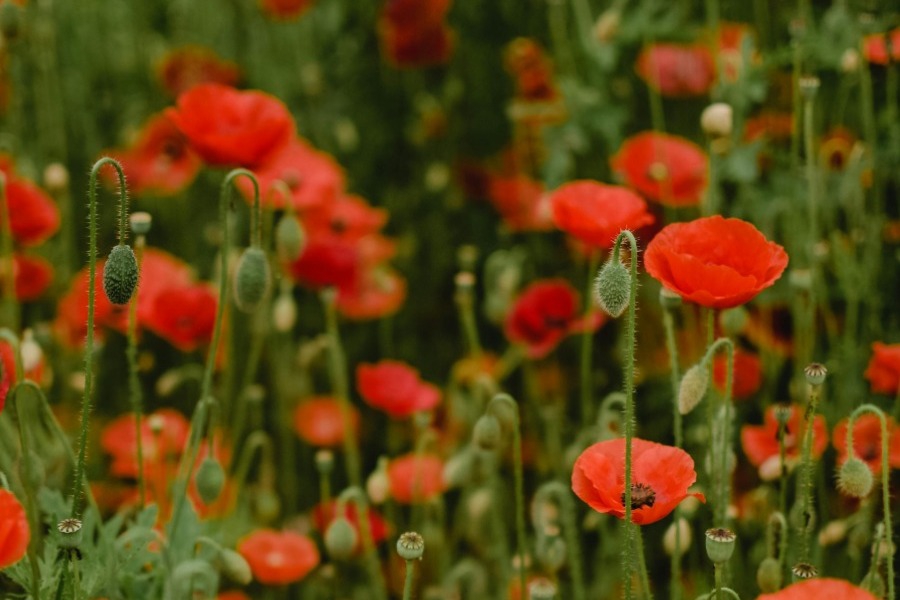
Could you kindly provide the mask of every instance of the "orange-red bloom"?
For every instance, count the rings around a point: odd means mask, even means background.
[[[770,241],[749,222],[732,218],[726,219],[718,215],[687,222],[668,225],[651,240],[644,255],[644,262],[647,272],[670,290],[688,300],[710,308],[731,308],[745,303],[770,286],[780,277],[787,265],[788,257],[782,246]]]
[[[490,176],[488,181],[487,194],[491,203],[500,214],[507,227],[513,232],[530,231],[548,231],[554,228],[550,198],[542,184],[524,175],[506,176]]]
[[[777,592],[758,596],[757,600],[806,600],[817,598],[824,600],[828,599],[855,600],[877,600],[876,596],[861,588],[857,587],[846,581],[828,578],[814,578],[795,583]]]
[[[331,397],[314,397],[302,401],[294,411],[294,427],[301,439],[313,446],[322,447],[331,447],[338,446],[343,443],[346,433],[342,409],[338,400]],[[350,406],[348,416],[354,433],[359,429],[359,413],[355,407]]]
[[[370,406],[382,410],[394,418],[403,418],[411,416],[416,413],[433,410],[440,403],[441,393],[437,386],[420,380],[417,370],[402,362],[389,360],[384,360],[374,364],[363,363],[358,366],[356,372],[356,382],[359,393]]]
[[[30,539],[30,531],[24,508],[13,493],[5,489],[0,489],[0,570],[10,566],[22,559],[26,552]]]
[[[541,358],[549,354],[566,335],[582,332],[586,329],[596,330],[603,322],[603,316],[596,311],[587,319],[579,318],[579,295],[569,283],[563,280],[544,280],[533,283],[525,289],[516,301],[506,318],[504,327],[507,338],[512,342],[524,345],[530,358]]]
[[[646,203],[638,196],[624,187],[603,184],[594,181],[582,180],[565,184],[552,193],[551,198],[554,223],[562,230],[594,248],[610,248],[621,230],[626,229],[634,230],[653,223],[654,218],[647,210]]]
[[[890,61],[900,62],[900,28],[896,28],[888,32],[868,35],[863,38],[863,53],[867,61],[874,64],[887,65]],[[890,38],[892,51],[890,57],[888,53],[887,39]]]
[[[280,19],[290,19],[298,17],[308,10],[312,5],[315,0],[259,0],[260,6],[265,13],[272,17]]]
[[[190,426],[188,420],[177,410],[164,408],[144,417],[141,421],[141,436],[144,468],[148,478],[152,478],[168,465],[175,463],[182,452],[187,441]],[[112,457],[111,473],[115,476],[126,478],[136,478],[138,473],[137,446],[137,430],[134,413],[127,413],[115,419],[105,426],[101,435],[101,448]]]
[[[635,438],[632,443],[632,522],[641,525],[653,523],[667,516],[686,497],[693,496],[705,502],[704,496],[699,493],[689,493],[688,489],[696,480],[693,459],[684,451],[677,448]],[[625,441],[622,437],[590,445],[579,457],[574,464],[572,476],[572,488],[575,494],[596,511],[623,519],[625,515]]]
[[[882,449],[881,422],[877,416],[869,412],[860,416],[854,423],[853,438],[853,444],[854,454],[868,465],[875,474],[881,473]],[[888,463],[891,468],[900,468],[900,430],[892,417],[887,417],[888,445]],[[841,464],[848,459],[848,450],[846,444],[846,438],[849,419],[845,418],[836,425],[833,434],[833,444],[838,452],[838,463]]]
[[[320,563],[320,556],[316,545],[310,538],[288,531],[281,532],[264,529],[255,531],[241,539],[237,546],[237,550],[249,563],[255,580],[265,585],[283,585],[300,581]]]
[[[732,392],[734,398],[740,400],[749,398],[759,390],[762,382],[762,364],[758,356],[739,349],[735,349]],[[725,391],[727,368],[727,357],[720,353],[716,355],[713,364],[713,381],[717,389],[721,392]]]
[[[507,71],[515,77],[517,86],[516,96],[526,101],[545,101],[554,99],[558,94],[553,78],[553,72],[552,67],[542,48],[535,40],[528,38],[517,38],[508,45],[504,53],[504,61]]]
[[[870,383],[873,392],[894,395],[900,391],[900,344],[887,345],[881,342],[875,342],[872,346],[873,353],[864,375]]]
[[[697,43],[691,44],[655,43],[644,48],[637,59],[636,70],[642,80],[661,95],[671,97],[686,97],[706,95],[716,80],[716,66],[709,49],[706,45]]]
[[[208,165],[229,166],[235,165],[251,168],[260,165],[294,137],[295,129],[293,118],[284,104],[275,97],[259,91],[241,91],[215,82],[196,86],[178,96],[177,107],[167,109],[165,113],[188,139],[192,147]]]
[[[240,70],[237,64],[222,59],[210,49],[202,46],[189,45],[168,52],[164,57],[158,69],[158,77],[163,87],[171,96],[175,97],[198,84],[209,83],[216,83],[229,86],[235,86],[240,80]]]
[[[703,150],[691,141],[677,136],[650,131],[638,134],[627,139],[611,160],[612,169],[621,176],[626,184],[650,199],[667,206],[691,206],[699,204],[703,199],[708,183],[708,159]]]
[[[53,267],[48,261],[40,257],[30,256],[16,253],[13,258],[14,262],[14,286],[16,298],[20,301],[24,302],[36,300],[46,291],[53,279]],[[0,281],[0,288],[6,282]]]
[[[394,314],[400,309],[406,299],[407,291],[406,280],[398,273],[386,265],[378,265],[364,271],[357,279],[355,288],[350,292],[340,291],[337,298],[336,307],[340,314],[348,319],[360,321],[380,318]]]
[[[145,326],[183,352],[189,352],[207,344],[211,341],[214,327],[217,304],[216,296],[208,284],[201,283],[179,286],[170,286],[163,290],[156,296],[153,309],[144,322]]]
[[[778,464],[770,461],[780,461],[778,434],[779,425],[775,415],[776,407],[772,406],[765,412],[763,425],[744,425],[741,429],[741,442],[745,454],[754,466],[761,469],[761,473],[767,480],[769,475],[778,475]],[[806,429],[802,411],[792,404],[789,408],[790,413],[787,421],[785,435],[786,461],[789,467],[798,462],[802,446],[802,442]],[[813,438],[811,450],[812,456],[817,458],[821,456],[828,444],[828,433],[824,417],[818,414],[813,421]]]
[[[414,454],[409,454],[390,460],[387,472],[391,497],[398,503],[407,504],[427,502],[443,493],[445,486],[443,475],[443,462],[439,457],[427,454],[418,455]]]

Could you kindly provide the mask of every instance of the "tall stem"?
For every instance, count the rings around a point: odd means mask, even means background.
[[[683,444],[683,428],[682,417],[677,401],[680,384],[680,370],[674,322],[671,308],[663,307],[663,319],[670,365],[670,373],[672,390],[673,424],[675,446],[681,448]],[[675,508],[674,514],[675,532],[675,549],[670,558],[671,577],[670,582],[670,596],[672,600],[680,600],[682,595],[681,574],[681,558],[682,552],[680,519],[681,513],[680,505]]]
[[[813,480],[814,462],[811,455],[813,439],[814,423],[821,386],[809,384],[808,402],[804,418],[805,426],[802,451],[802,469],[801,498],[803,513],[800,527],[798,533],[801,539],[800,544],[800,558],[802,562],[809,562],[810,546],[809,536],[813,513]]]

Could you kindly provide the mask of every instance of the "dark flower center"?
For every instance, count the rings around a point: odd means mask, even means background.
[[[282,174],[282,180],[288,187],[292,191],[296,191],[300,186],[302,182],[302,176],[296,170],[292,169],[286,169]]]
[[[167,139],[162,146],[162,154],[166,157],[173,161],[176,161],[184,155],[185,148],[183,143],[179,140],[171,139]]]
[[[544,315],[543,318],[545,325],[548,329],[565,329],[568,324],[568,320],[562,317],[554,315]]]
[[[872,461],[879,457],[879,448],[872,444],[866,444],[860,450],[859,454],[861,459],[867,462]]]
[[[644,507],[652,507],[655,502],[655,492],[649,485],[641,483],[633,483],[631,491],[631,507],[633,511]],[[623,506],[624,506],[626,495],[623,490],[622,497]]]

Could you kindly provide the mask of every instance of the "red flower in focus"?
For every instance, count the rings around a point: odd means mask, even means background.
[[[703,199],[708,183],[708,160],[706,154],[695,144],[681,137],[649,131],[633,136],[625,141],[617,153],[611,160],[612,169],[622,177],[626,184],[652,200],[668,206],[691,206],[699,204]]]
[[[337,510],[338,502],[333,499],[326,503],[321,503],[315,506],[312,513],[314,527],[319,531],[324,533],[333,520],[338,516]],[[389,527],[387,522],[370,506],[368,510],[369,527],[375,546],[386,540],[389,533]],[[357,532],[357,552],[361,549],[362,538],[359,529],[359,518],[355,504],[347,502],[344,506],[341,516],[345,517]]]
[[[681,449],[635,438],[632,443],[632,522],[641,525],[653,523],[663,518],[673,511],[680,502],[690,495],[705,501],[703,494],[688,492],[688,488],[697,480],[691,456]],[[590,445],[579,457],[574,464],[572,476],[572,489],[576,495],[595,510],[604,514],[612,514],[622,520],[625,515],[625,441],[622,437]]]
[[[167,52],[160,64],[158,70],[158,77],[163,87],[171,96],[176,97],[180,94],[199,84],[208,83],[215,83],[230,86],[236,85],[240,79],[240,70],[237,64],[230,61],[223,60],[210,49],[202,46],[190,45]]]
[[[187,419],[179,412],[173,409],[164,408],[144,417],[141,421],[141,435],[144,469],[148,478],[152,478],[177,462],[187,441],[190,425]],[[100,443],[104,451],[112,456],[111,474],[118,477],[133,478],[138,477],[137,442],[137,430],[133,413],[127,413],[113,420],[103,428]]]
[[[263,11],[270,16],[280,19],[290,19],[298,17],[308,10],[312,5],[315,0],[258,0]]]
[[[797,582],[777,592],[758,596],[757,600],[808,600],[813,598],[851,600],[877,600],[876,596],[865,590],[855,586],[847,581],[828,578],[815,578]]]
[[[881,342],[876,342],[871,345],[873,353],[863,377],[870,381],[872,392],[892,395],[897,394],[900,389],[900,344],[888,345]]]
[[[636,68],[637,73],[642,80],[661,95],[668,97],[688,97],[705,95],[711,90],[716,78],[716,65],[708,47],[703,44],[689,44],[655,43],[644,48],[637,59]]]
[[[385,266],[381,266],[364,271],[359,278],[353,291],[341,290],[338,295],[336,305],[338,312],[345,317],[354,320],[367,320],[381,318],[394,314],[399,310],[406,298],[407,292],[407,287],[405,279],[393,270]]]
[[[134,195],[153,194],[164,196],[177,194],[193,182],[201,166],[201,160],[190,148],[185,137],[181,134],[170,119],[163,114],[157,114],[146,122],[136,141],[126,149],[107,153],[120,162],[127,177],[129,189]],[[103,169],[102,173],[110,184],[118,184],[114,169]]]
[[[30,530],[24,508],[13,493],[5,489],[0,489],[0,541],[0,571],[16,563],[24,557],[30,540]]]
[[[778,422],[775,415],[776,407],[771,405],[765,413],[763,425],[744,425],[741,429],[741,441],[744,452],[751,463],[760,470],[761,478],[768,480],[779,477],[780,472],[780,460],[778,436]],[[785,434],[786,464],[790,468],[799,461],[803,438],[805,434],[805,423],[802,410],[793,405],[788,408],[790,412],[787,422]],[[823,416],[817,415],[813,421],[813,439],[811,451],[813,457],[817,458],[821,456],[828,444],[827,427]]]
[[[647,272],[670,290],[688,300],[709,308],[730,308],[746,303],[777,280],[787,266],[788,257],[782,246],[770,241],[749,222],[732,218],[726,219],[717,215],[683,223],[670,224],[658,233],[648,245],[644,254],[644,262]]]
[[[14,262],[15,292],[16,298],[21,302],[26,302],[36,300],[46,291],[53,279],[53,266],[44,258],[15,254],[13,258]],[[0,287],[5,282],[0,280]]]
[[[285,208],[287,203],[286,192],[289,193],[294,209],[299,212],[331,204],[340,196],[345,184],[345,177],[341,168],[331,156],[315,149],[298,137],[269,157],[266,161],[254,170],[260,187],[261,203],[279,209]],[[247,201],[251,202],[253,198],[253,185],[246,178],[237,179],[237,185]],[[285,187],[275,184],[279,181],[283,183]]]
[[[393,65],[399,68],[414,68],[438,65],[448,61],[453,51],[454,43],[453,33],[443,21],[450,5],[450,0],[388,0],[381,13],[378,27],[382,51]]]
[[[7,206],[10,221],[9,226],[14,241],[21,246],[34,246],[40,244],[50,237],[59,229],[60,223],[59,209],[55,203],[47,194],[31,181],[17,177],[14,171],[12,158],[0,154],[0,171],[6,178],[6,185],[5,189]]]
[[[408,454],[390,461],[387,472],[391,498],[395,501],[402,504],[424,503],[442,494],[445,488],[443,477],[443,462],[438,456],[424,454],[420,455]]]
[[[612,246],[617,235],[624,229],[636,230],[642,227],[653,223],[654,218],[647,210],[646,203],[637,195],[623,187],[602,184],[594,181],[583,180],[565,184],[553,192],[550,199],[553,211],[553,219],[558,228],[575,237],[592,247],[607,249]]]
[[[441,392],[435,385],[422,381],[417,370],[402,362],[389,360],[384,360],[374,364],[363,363],[358,366],[356,372],[356,383],[359,393],[369,405],[385,412],[393,418],[403,418],[411,416],[418,412],[432,411],[441,402]]]
[[[507,176],[491,176],[488,182],[487,195],[493,206],[500,214],[507,227],[513,232],[534,231],[548,231],[554,228],[550,198],[542,184],[524,175]]]
[[[758,356],[735,348],[732,393],[734,398],[740,400],[749,398],[759,390],[762,382],[762,365]],[[720,353],[715,356],[713,364],[713,381],[716,387],[720,392],[724,393],[725,389],[727,370],[727,357]]]
[[[188,139],[192,147],[209,165],[222,166],[236,165],[252,168],[260,165],[294,137],[295,129],[293,118],[284,104],[276,98],[259,91],[241,91],[216,83],[208,83],[196,86],[178,96],[177,107],[167,109],[165,113]]]
[[[216,296],[207,284],[195,284],[169,287],[157,295],[153,312],[145,322],[146,327],[183,352],[190,352],[211,341],[217,307]]]
[[[345,438],[346,429],[340,404],[337,399],[330,397],[313,397],[301,402],[294,411],[294,427],[300,438],[312,446],[323,447],[333,447],[341,445]],[[359,427],[359,413],[354,406],[350,406],[348,417],[351,423],[351,428],[355,434]]]
[[[595,311],[588,320],[578,318],[579,295],[570,284],[562,280],[546,280],[533,283],[520,295],[507,316],[505,322],[505,334],[511,342],[524,344],[530,358],[542,358],[551,352],[565,336],[583,331],[587,328],[595,331],[603,322],[602,314]]]
[[[284,585],[300,581],[320,563],[320,556],[316,545],[310,538],[288,531],[280,532],[264,529],[255,531],[241,539],[237,546],[237,550],[249,563],[255,580],[265,585]]]
[[[875,414],[867,413],[860,416],[854,423],[853,438],[853,447],[855,455],[866,463],[875,474],[881,473],[882,449],[881,421]],[[888,445],[888,466],[895,468],[900,467],[900,430],[892,417],[887,417]],[[838,464],[845,462],[848,457],[848,453],[846,436],[849,419],[845,418],[838,423],[834,428],[832,441],[834,446],[838,451]]]
[[[867,61],[874,64],[887,65],[892,61],[896,62],[900,62],[900,28],[896,28],[888,32],[868,35],[863,38],[863,53]],[[887,39],[890,38],[892,51],[890,57],[888,54]]]

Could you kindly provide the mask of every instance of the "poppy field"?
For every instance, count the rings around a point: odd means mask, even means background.
[[[893,0],[483,0],[79,0],[0,0],[0,598],[40,600],[737,600],[896,599],[900,444],[900,9]]]

